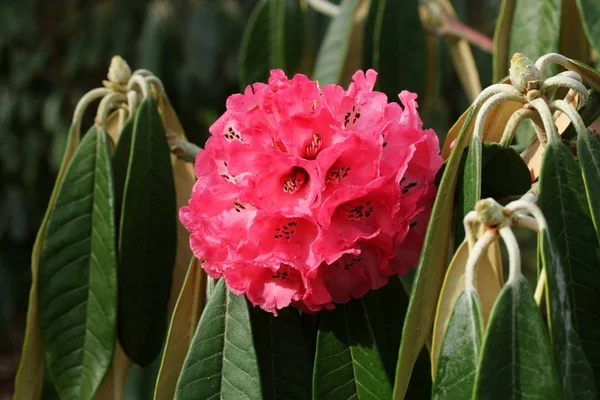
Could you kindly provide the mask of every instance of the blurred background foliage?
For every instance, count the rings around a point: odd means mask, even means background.
[[[272,43],[256,42],[251,50],[239,53],[243,38],[249,20],[261,25],[260,15],[252,14],[260,0],[93,0],[2,0],[0,8],[0,399],[9,398],[22,340],[30,276],[30,251],[48,200],[64,147],[72,113],[79,98],[90,89],[100,86],[106,75],[111,56],[119,53],[134,69],[145,67],[161,78],[190,140],[198,144],[204,143],[209,125],[223,112],[227,96],[242,89],[244,83],[267,78],[244,70],[245,62],[265,61]],[[408,66],[402,81],[407,82],[402,88],[428,93],[426,105],[421,101],[421,111],[426,127],[433,127],[442,136],[471,102],[459,81],[444,42],[434,31],[416,26],[414,33],[402,40],[408,47],[404,50],[396,48],[395,60]],[[299,4],[305,18],[292,22],[285,28],[295,35],[301,32],[305,39],[296,46],[286,46],[286,51],[296,52],[291,59],[297,60],[294,66],[284,66],[289,76],[295,71],[311,74],[316,51],[324,36],[331,18],[313,10],[302,0]],[[452,0],[458,20],[489,38],[493,36],[500,0]],[[471,45],[483,88],[492,83],[492,55]],[[349,49],[349,65],[366,68],[372,60]],[[424,73],[425,88],[409,74]],[[423,59],[433,60],[426,69],[414,61]],[[413,45],[423,42],[423,31],[428,47]],[[92,116],[88,115],[84,125],[93,123]],[[349,74],[344,74],[342,84],[347,84]]]

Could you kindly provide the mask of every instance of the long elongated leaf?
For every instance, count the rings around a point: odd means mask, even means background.
[[[340,12],[331,22],[328,28],[324,39],[319,49],[315,64],[315,68],[313,74],[313,78],[323,85],[330,83],[340,83],[350,44],[350,39],[352,32],[355,11],[359,1],[357,0],[343,0],[340,6]]]
[[[590,58],[590,45],[587,39],[582,16],[578,8],[578,0],[561,0],[562,7],[561,10],[560,39],[559,50],[560,54],[570,58],[587,62]],[[600,8],[597,9],[600,13]]]
[[[388,0],[374,0],[370,8],[370,13],[375,13],[374,31],[366,34],[372,35],[372,66],[378,73],[377,88],[387,94],[389,99],[396,99],[400,88],[418,93],[421,100],[425,91],[426,57],[425,33],[419,17],[417,0],[402,1]],[[406,57],[410,57],[410,63],[404,62]]]
[[[563,399],[548,336],[539,310],[533,299],[533,293],[525,277],[520,275],[505,285],[494,306],[485,335],[476,378],[473,399],[504,399],[518,398]]]
[[[454,68],[462,87],[469,100],[473,102],[482,89],[479,74],[470,44],[466,39],[455,37],[451,35],[447,35],[444,39],[452,61]],[[438,0],[434,2],[451,18],[458,19],[456,12],[450,0]]]
[[[392,388],[387,376],[384,363],[378,350],[368,314],[363,299],[357,299],[343,305],[337,305],[335,310],[322,313],[317,338],[317,345],[313,383],[313,399],[317,400],[326,399],[345,399],[349,398],[366,399],[387,399],[391,397]]]
[[[546,217],[553,247],[558,255],[560,264],[564,272],[570,303],[573,309],[572,317],[581,341],[584,352],[594,371],[596,386],[600,386],[600,332],[597,328],[600,315],[600,251],[593,225],[591,220],[583,181],[579,167],[572,154],[562,143],[553,143],[547,145],[544,153],[540,178],[540,190],[539,205]],[[557,280],[556,285],[561,285]]]
[[[451,225],[453,201],[459,163],[468,138],[468,129],[473,113],[472,107],[460,125],[455,125],[454,129],[460,129],[452,152],[447,162],[445,171],[438,188],[438,192],[428,226],[415,279],[413,283],[399,351],[394,388],[394,399],[404,399],[415,362],[430,332],[432,326],[435,310],[447,263]]]
[[[39,273],[40,325],[49,371],[58,392],[63,399],[91,399],[109,367],[113,352],[116,314],[116,256],[115,245],[114,204],[110,158],[106,132],[93,127],[83,139],[65,173],[63,185],[57,194],[54,207],[49,216],[45,239],[40,256]]]
[[[500,146],[496,143],[484,142],[480,153],[473,151],[473,146],[469,148],[462,180],[460,184],[463,196],[459,198],[464,215],[473,210],[477,201],[482,198],[489,197],[500,198],[508,196],[521,195],[527,192],[531,187],[531,176],[528,168],[520,156],[513,148]],[[462,226],[462,218],[456,222]],[[478,168],[481,172],[477,172]]]
[[[192,257],[192,253],[189,245],[189,233],[179,220],[177,223],[177,247],[175,264],[172,277],[171,294],[169,301],[169,314],[173,311],[188,270],[189,261]],[[176,204],[178,209],[187,204],[191,195],[192,189],[196,179],[194,171],[194,165],[179,158],[175,154],[171,154],[171,161],[176,193]],[[166,96],[159,96],[158,102],[159,110],[162,118],[165,131],[172,134],[176,134],[179,140],[187,141],[185,133],[173,108]]]
[[[431,356],[432,362],[432,376],[436,377],[436,371],[441,367],[438,367],[438,360],[452,316],[456,311],[456,305],[465,288],[465,269],[469,254],[468,242],[463,241],[454,256],[446,274],[438,302],[434,325]],[[503,285],[501,256],[498,242],[493,242],[477,264],[476,287],[479,294],[478,298],[479,310],[484,326],[487,321],[493,305]]]
[[[408,303],[408,297],[398,277],[391,277],[389,283],[381,289],[371,291],[365,295],[363,299],[369,318],[370,325],[389,379],[393,383],[398,352],[402,331],[402,327]]]
[[[600,3],[594,0],[577,0],[577,4],[582,18],[584,22],[584,27],[589,41],[596,51],[600,52],[600,21],[598,17],[600,14]]]
[[[296,400],[310,399],[311,395],[313,366],[312,361],[312,352],[304,336],[298,311],[291,307],[279,311],[276,317],[255,306],[250,312],[255,346],[256,346],[263,391],[263,399],[283,399]]]
[[[510,37],[513,15],[516,3],[516,0],[503,0],[501,6],[497,20],[494,35],[493,64],[493,80],[497,81],[508,75],[509,67],[509,62],[511,55],[509,52]]]
[[[476,292],[469,292],[463,291],[457,299],[451,316],[448,322],[448,326],[442,342],[433,390],[433,399],[457,399],[470,398],[473,390],[483,331],[483,319],[479,297]]]
[[[154,396],[154,400],[169,400],[173,399],[178,379],[204,307],[204,299],[206,291],[207,276],[202,268],[199,260],[193,258],[189,266],[185,280],[172,315],[169,330],[156,384]]]
[[[139,365],[147,365],[156,358],[161,349],[166,332],[167,310],[171,286],[172,274],[176,253],[176,200],[170,153],[162,121],[155,103],[152,99],[146,99],[141,103],[135,116],[130,154],[121,213],[119,243],[119,339],[126,354]]]
[[[44,370],[43,349],[38,316],[38,275],[39,259],[47,226],[49,215],[56,201],[56,197],[62,186],[65,172],[79,143],[79,132],[74,133],[73,126],[68,131],[66,147],[52,192],[44,217],[38,230],[32,251],[31,264],[32,283],[29,295],[25,334],[20,361],[15,381],[14,400],[36,399],[41,396],[45,374]]]
[[[560,30],[561,0],[516,0],[512,21],[511,28],[509,51],[508,56],[510,57],[515,53],[522,53],[532,60],[534,60],[545,54],[558,51]]]
[[[304,43],[304,14],[297,0],[260,0],[256,5],[249,18],[242,40],[238,67],[242,88],[252,83],[259,81],[263,82],[267,80],[271,69],[279,68],[283,69],[288,73],[292,73],[298,70],[303,53]]]
[[[566,277],[560,256],[553,248],[551,240],[552,235],[546,230],[541,230],[538,242],[540,258],[547,275],[547,299],[550,334],[558,367],[558,371],[564,394],[566,399],[597,399],[597,394],[593,372],[585,356],[571,316],[573,311],[570,303]]]
[[[577,146],[580,164],[583,176],[590,213],[595,229],[599,244],[600,242],[600,141],[591,135],[586,131],[577,135]]]
[[[225,282],[221,279],[217,284],[208,302],[197,329],[177,385],[174,400],[190,400],[215,398],[224,399],[236,399],[241,398],[262,400],[262,394],[258,362],[253,341],[247,300],[242,296],[233,295],[225,286]]]

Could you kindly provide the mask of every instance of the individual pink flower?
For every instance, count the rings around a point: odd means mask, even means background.
[[[211,277],[224,279],[234,294],[245,294],[252,303],[276,315],[278,310],[290,305],[309,312],[335,308],[335,303],[344,303],[385,285],[391,275],[408,273],[409,269],[416,266],[435,194],[435,175],[442,164],[437,137],[432,130],[424,130],[417,109],[416,95],[405,90],[399,94],[400,103],[389,103],[385,94],[373,90],[377,75],[374,70],[356,72],[347,91],[335,84],[320,87],[301,73],[289,80],[282,70],[273,70],[267,84],[257,83],[248,86],[243,94],[231,95],[227,101],[227,110],[210,128],[211,136],[194,164],[197,179],[189,204],[180,210],[181,223],[190,231],[190,245],[196,257],[203,260],[203,267]]]

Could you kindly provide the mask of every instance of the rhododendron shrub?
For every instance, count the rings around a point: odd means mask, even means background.
[[[332,309],[335,303],[344,303],[385,285],[392,274],[405,274],[416,265],[436,190],[434,178],[442,163],[437,136],[432,129],[424,129],[417,110],[417,95],[404,90],[398,95],[401,104],[374,89],[377,75],[373,70],[356,72],[347,90],[336,84],[322,86],[299,73],[289,80],[282,70],[273,70],[267,83],[255,83],[248,86],[243,94],[233,94],[227,101],[227,110],[210,128],[211,135],[195,162],[196,181],[188,206],[180,208],[180,220],[190,232],[190,244],[195,256],[203,261],[203,267],[212,278],[223,278],[234,293],[245,294],[252,303],[272,313],[291,304],[304,311]]]

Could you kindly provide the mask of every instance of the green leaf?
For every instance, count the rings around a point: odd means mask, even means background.
[[[291,307],[280,310],[277,316],[266,312],[257,307],[253,307],[250,311],[255,346],[257,350],[264,399],[280,399],[299,400],[310,399],[311,395],[312,375],[312,355],[302,329],[300,318],[298,311]]]
[[[462,124],[455,125],[450,132],[457,138],[454,147],[447,161],[446,168],[438,188],[438,193],[434,203],[414,281],[412,286],[406,318],[403,328],[402,339],[399,351],[394,388],[394,399],[401,399],[405,396],[415,362],[420,353],[423,346],[430,333],[447,263],[452,216],[453,202],[459,163],[469,135],[468,130],[474,111],[471,107],[464,117],[459,120]],[[451,132],[460,128],[459,134]]]
[[[270,25],[269,16],[269,9],[267,6],[267,0],[261,0],[255,7],[249,17],[242,39],[240,50],[238,66],[240,81],[242,88],[255,82],[266,82],[269,76],[269,67],[271,62],[271,58],[269,50],[269,29]]]
[[[580,166],[582,171],[589,208],[590,213],[596,232],[597,239],[600,244],[600,142],[597,138],[592,136],[588,131],[580,133],[577,137],[577,146]]]
[[[533,61],[545,54],[558,51],[559,43],[561,8],[561,0],[516,0],[512,21],[510,37],[509,53],[507,54],[509,58],[515,53],[522,53]]]
[[[47,208],[37,233],[31,256],[31,278],[32,282],[29,294],[26,322],[26,327],[22,349],[21,357],[14,384],[14,399],[22,399],[39,398],[47,375],[44,371],[45,367],[42,342],[39,325],[38,309],[38,282],[39,258],[45,236],[48,219],[56,201],[57,194],[61,189],[64,178],[65,172],[79,144],[80,132],[71,126],[67,136],[65,149]]]
[[[534,301],[532,291],[525,277],[519,274],[513,279],[508,281],[502,290],[492,311],[484,339],[472,398],[481,399],[514,399],[518,398],[563,399],[548,336],[539,310]]]
[[[574,71],[580,74],[583,80],[593,88],[598,91],[600,91],[600,72],[584,63],[573,59],[567,59],[569,60],[560,64],[569,70]]]
[[[298,70],[303,54],[305,41],[304,14],[297,0],[261,0],[255,7],[248,20],[241,43],[238,68],[240,76],[240,82],[243,88],[255,82],[266,82],[269,76],[270,70],[278,68],[283,69],[289,74]]]
[[[443,339],[438,361],[436,376],[433,389],[433,399],[466,399],[471,397],[479,357],[483,327],[481,308],[479,297],[476,292],[463,291],[457,300],[451,316]]]
[[[358,0],[343,0],[340,6],[340,13],[331,21],[317,55],[315,66],[313,74],[313,78],[319,82],[321,86],[331,83],[339,83],[341,78],[349,49],[355,11],[358,4]]]
[[[363,299],[372,331],[389,379],[393,383],[398,352],[402,331],[402,327],[408,303],[408,299],[400,280],[396,275],[390,278],[389,283],[379,290],[372,290],[365,295]]]
[[[574,322],[571,318],[573,312],[570,304],[566,277],[560,257],[553,248],[551,239],[553,235],[549,233],[547,229],[542,229],[538,235],[539,254],[547,275],[547,309],[550,335],[558,367],[558,371],[561,383],[566,399],[596,399],[597,395],[593,372],[584,354],[576,329]]]
[[[39,264],[39,309],[40,327],[49,370],[57,391],[63,399],[91,399],[109,367],[113,352],[116,316],[116,264],[113,186],[107,135],[103,130],[92,127],[77,149],[65,174],[63,182],[56,196],[56,202],[49,216]]]
[[[589,215],[589,207],[585,193],[585,189],[580,169],[570,150],[560,142],[547,145],[543,156],[539,187],[540,192],[539,205],[546,218],[553,247],[558,255],[559,261],[564,271],[570,303],[573,310],[572,317],[581,341],[584,352],[594,371],[596,386],[600,386],[600,331],[597,326],[600,318],[600,251],[593,225]]]
[[[600,2],[593,0],[577,0],[577,4],[583,21],[584,21],[584,29],[587,35],[589,41],[596,51],[600,52]]]
[[[510,38],[513,15],[516,3],[516,0],[503,0],[502,3],[497,20],[494,33],[493,64],[493,81],[497,81],[501,79],[509,73],[509,61],[512,55],[509,52]]]
[[[474,209],[476,202],[482,198],[492,197],[498,199],[505,197],[525,194],[531,187],[531,177],[529,169],[519,154],[513,148],[500,146],[496,143],[484,142],[481,153],[481,181],[479,186],[474,178],[475,161],[472,155],[471,146],[468,151],[464,172],[464,178],[460,184],[462,188],[462,197],[459,201],[463,201],[463,215]],[[462,224],[462,218],[458,221]]]
[[[367,40],[372,36],[372,66],[378,73],[377,88],[385,93],[391,101],[397,99],[400,89],[418,93],[421,100],[425,91],[426,71],[426,51],[425,34],[418,12],[419,0],[407,0],[403,1],[391,0],[373,0],[369,13],[375,13],[373,32],[365,32]]]
[[[152,362],[160,352],[166,334],[167,322],[167,306],[170,294],[173,266],[175,261],[176,245],[176,210],[174,180],[172,172],[170,153],[162,121],[155,103],[152,99],[146,99],[139,105],[135,118],[121,213],[119,241],[119,314],[118,321],[119,339],[125,353],[135,362],[143,366]]]
[[[474,209],[477,201],[481,199],[482,173],[482,144],[481,139],[473,135],[472,141],[467,151],[467,155],[462,183],[463,216]]]
[[[321,313],[321,318],[317,338],[317,345],[313,383],[313,400],[330,399],[387,399],[391,397],[392,390],[382,358],[378,349],[364,299],[355,299],[346,304],[337,305],[335,310]]]
[[[133,132],[133,127],[134,123],[132,117],[125,122],[125,123],[121,129],[112,159],[113,171],[113,177],[115,196],[115,221],[120,221],[120,215],[122,206],[122,202],[125,186],[130,155]]]
[[[223,278],[217,284],[207,304],[195,334],[181,374],[178,381],[174,400],[191,400],[217,398],[222,399],[236,399],[241,398],[262,400],[262,394],[258,362],[253,340],[248,306],[245,297],[232,294],[226,287]]]
[[[201,315],[204,307],[207,280],[207,276],[198,259],[193,256],[172,314],[168,333],[156,382],[154,394],[154,400],[172,400],[176,389],[177,381],[182,369]]]

